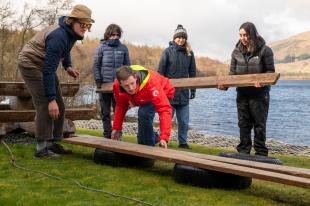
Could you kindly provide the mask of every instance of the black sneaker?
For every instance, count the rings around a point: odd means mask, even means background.
[[[191,149],[189,145],[187,144],[181,144],[177,147],[184,149]]]
[[[46,148],[45,148],[41,150],[37,150],[34,152],[34,156],[38,158],[45,158],[56,159],[60,157],[61,156],[57,154]]]
[[[54,144],[46,148],[49,150],[53,152],[53,153],[66,155],[68,154],[72,154],[72,150],[68,149],[66,149],[61,145],[56,143],[52,143]]]

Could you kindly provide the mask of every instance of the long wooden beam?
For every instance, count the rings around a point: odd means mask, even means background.
[[[218,156],[204,154],[181,151],[174,150],[178,154],[182,153],[180,154],[188,155],[193,157],[198,158],[215,161],[227,163],[236,165],[265,170],[269,171],[274,172],[300,177],[310,178],[310,169],[292,167],[288,166],[271,164],[259,162],[245,160],[230,158],[229,158]]]
[[[170,162],[178,163],[211,170],[228,173],[274,182],[306,188],[310,188],[310,178],[300,177],[274,172],[253,168],[242,166],[221,162],[200,158],[195,157],[182,153],[178,153],[169,149],[164,149],[157,147],[152,147],[130,143],[95,137],[85,135],[72,138],[65,139],[64,142],[88,147],[99,148],[121,153],[155,159]]]
[[[31,97],[31,96],[24,82],[0,82],[0,96],[10,96],[27,97]],[[68,97],[73,96],[78,92],[79,88],[79,84],[77,83],[60,83],[61,87],[62,95]]]
[[[4,123],[11,122],[30,122],[34,121],[35,115],[36,114],[35,110],[0,110],[0,122]],[[80,108],[76,109],[66,109],[65,117],[68,119],[73,120],[88,120],[94,117],[94,111],[93,109],[83,108]]]
[[[220,76],[201,77],[193,78],[188,78],[172,79],[170,80],[172,84],[175,88],[189,88],[187,89],[196,88],[217,88],[219,84],[227,87],[241,87],[254,86],[258,80],[262,85],[272,85],[276,84],[277,80],[279,79],[280,75],[279,73],[263,73],[261,74],[238,75]],[[113,83],[106,83],[101,86],[101,89],[96,90],[97,93],[112,93],[112,87]]]

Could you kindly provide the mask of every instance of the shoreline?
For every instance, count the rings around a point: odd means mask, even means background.
[[[212,147],[219,147],[235,149],[237,144],[239,143],[239,137],[215,136],[207,135],[203,134],[198,131],[190,129],[188,133],[188,142]],[[289,144],[272,139],[268,138],[266,142],[270,154],[290,155],[310,157],[310,146],[301,146],[297,145]],[[95,129],[103,129],[102,122],[101,120],[90,119],[92,120],[80,120],[74,121],[76,128]],[[124,122],[123,127],[123,133],[127,135],[137,135],[137,123],[133,122]],[[172,141],[177,141],[177,130],[173,129],[171,131],[171,137],[170,137]],[[154,127],[155,131],[157,131],[160,129],[158,127]]]

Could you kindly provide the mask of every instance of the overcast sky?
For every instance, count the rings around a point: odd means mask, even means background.
[[[115,23],[120,25],[124,31],[123,39],[133,43],[152,45],[158,45],[162,47],[166,47],[171,39],[177,24],[182,24],[187,30],[190,42],[196,55],[203,56],[207,56],[215,59],[224,60],[229,59],[234,46],[238,39],[238,30],[241,24],[247,21],[253,22],[256,26],[260,34],[264,37],[267,42],[271,42],[289,37],[289,36],[310,30],[310,0],[261,0],[257,1],[249,0],[107,0],[75,0],[74,4],[82,3],[88,6],[93,12],[93,18],[96,22],[88,36],[93,37],[102,37],[105,29],[110,23]],[[16,0],[16,4],[22,4],[22,0]]]

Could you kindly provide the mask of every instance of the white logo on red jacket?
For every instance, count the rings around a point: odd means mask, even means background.
[[[156,96],[154,97],[158,96],[159,92],[158,90],[154,90],[153,92],[153,96]]]

